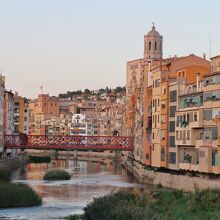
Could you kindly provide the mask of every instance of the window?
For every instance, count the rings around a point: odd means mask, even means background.
[[[158,80],[155,80],[155,87],[160,87],[160,79],[156,79]]]
[[[166,88],[164,84],[162,87],[162,95],[165,95],[166,93]]]
[[[157,49],[157,42],[155,42],[155,52]]]
[[[147,152],[146,156],[146,160],[149,160],[149,154]]]
[[[179,131],[177,129],[176,134],[176,140],[179,140]]]
[[[158,99],[158,108],[160,105],[160,99]]]
[[[169,136],[169,147],[175,147],[175,136]]]
[[[179,127],[180,120],[179,116],[177,116],[176,121],[176,127]]]
[[[169,131],[171,132],[175,132],[175,121],[170,121],[169,126]]]
[[[165,161],[165,157],[166,155],[165,154],[165,150],[163,146],[161,149],[161,161]]]
[[[173,91],[171,91],[170,94],[170,102],[176,102],[177,98],[177,91],[175,90]]]
[[[193,122],[193,112],[190,112],[189,122]]]
[[[170,106],[170,117],[175,117],[176,107],[177,106]]]
[[[197,112],[194,112],[194,121],[197,121]]]
[[[161,103],[161,108],[164,109],[166,108],[166,105],[164,99]]]
[[[158,114],[158,123],[160,123],[160,116]]]
[[[218,150],[212,150],[212,166],[218,166]]]
[[[204,110],[203,119],[206,120],[211,120],[212,118],[212,109],[206,109],[208,110]]]
[[[169,163],[174,164],[176,164],[176,153],[174,152],[170,152],[169,155]]]
[[[187,130],[187,140],[190,140],[190,130]]]
[[[186,122],[189,123],[190,119],[190,114],[188,112],[187,115]]]
[[[166,115],[161,115],[161,122],[162,124],[166,123]]]
[[[149,51],[151,51],[151,42],[149,42]]]
[[[182,130],[180,130],[180,140],[184,139],[183,138],[182,134],[183,136],[182,131]]]

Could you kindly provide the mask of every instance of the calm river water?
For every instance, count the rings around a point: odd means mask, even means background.
[[[105,195],[121,188],[134,188],[141,187],[141,185],[137,184],[133,178],[128,176],[121,166],[114,163],[108,160],[104,160],[101,162],[90,162],[75,160],[54,160],[49,164],[28,164],[26,168],[16,170],[13,174],[13,180],[16,182],[21,182],[26,183],[36,190],[43,198],[43,205],[38,207],[24,208],[0,209],[0,219],[26,219],[30,220],[51,219],[61,219],[66,216],[76,213],[82,213],[85,206],[95,197]],[[56,181],[50,182],[42,180],[43,175],[47,170],[55,167],[65,169],[70,172],[72,176],[71,180],[65,181]]]

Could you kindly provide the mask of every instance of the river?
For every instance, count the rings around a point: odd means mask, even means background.
[[[84,207],[96,197],[105,195],[113,191],[115,191],[121,188],[134,188],[141,187],[141,185],[135,182],[134,177],[128,176],[124,169],[121,168],[120,164],[117,164],[109,160],[104,160],[100,162],[89,161],[71,160],[65,159],[67,160],[52,160],[52,162],[48,164],[28,164],[25,168],[16,170],[14,171],[12,176],[14,182],[21,182],[30,185],[35,191],[43,197],[43,206],[26,208],[20,208],[0,209],[0,219],[15,220],[23,219],[24,220],[55,219],[61,219],[69,215],[74,214],[82,213]],[[42,179],[45,172],[52,168],[63,168],[71,173],[71,179],[67,181],[55,181],[49,182]]]

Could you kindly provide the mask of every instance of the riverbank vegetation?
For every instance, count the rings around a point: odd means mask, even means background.
[[[32,163],[50,163],[51,161],[51,157],[49,156],[34,156],[30,155],[29,158],[29,162]]]
[[[194,193],[185,193],[181,191],[163,189],[159,189],[148,194],[134,191],[120,191],[103,197],[97,198],[84,209],[85,213],[82,215],[76,215],[68,217],[67,219],[74,220],[113,220],[147,220],[185,220],[208,220],[206,219],[218,220],[220,215],[220,189],[197,191]]]
[[[44,175],[43,179],[46,180],[52,181],[53,180],[68,180],[72,177],[71,176],[67,171],[60,169],[55,169],[51,170],[47,171],[48,172]]]
[[[25,184],[19,184],[8,182],[0,182],[0,208],[4,208],[21,207],[33,206],[37,206],[42,204],[42,200],[41,198],[32,188]]]
[[[0,170],[0,181],[10,181],[10,172],[6,170]]]

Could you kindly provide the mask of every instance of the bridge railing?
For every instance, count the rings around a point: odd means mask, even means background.
[[[116,149],[133,150],[133,141],[132,137],[114,136],[73,136],[51,135],[6,135],[4,141],[5,139],[5,147],[8,148],[31,148],[29,149],[36,148],[49,148],[82,149]]]

